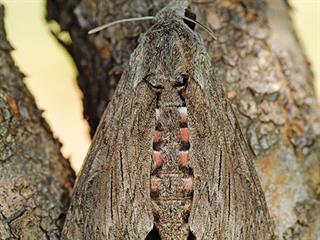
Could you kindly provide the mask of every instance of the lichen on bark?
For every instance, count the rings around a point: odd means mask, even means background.
[[[23,75],[15,65],[10,53],[13,49],[6,39],[4,27],[4,7],[0,3],[0,121],[0,239],[59,239],[66,211],[70,201],[72,188],[75,176],[68,162],[62,155],[60,151],[61,144],[55,139],[48,125],[42,117],[42,111],[37,108],[35,101],[23,82]]]

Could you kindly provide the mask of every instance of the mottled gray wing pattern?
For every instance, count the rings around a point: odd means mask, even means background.
[[[138,67],[134,64],[124,73],[115,93],[102,118],[76,185],[72,202],[64,226],[62,239],[75,239],[79,240],[102,239],[114,240],[125,239],[144,239],[153,228],[153,218],[150,199],[150,175],[152,163],[152,137],[155,115],[155,96],[143,81],[134,86],[135,72],[133,68]]]
[[[187,105],[189,118],[188,122],[190,130],[190,164],[195,177],[194,196],[190,219],[191,230],[194,234],[197,240],[219,240],[223,239],[234,240],[273,239],[273,230],[269,228],[271,222],[265,202],[264,196],[253,162],[253,155],[244,138],[230,103],[225,97],[222,88],[213,78],[211,74],[212,69],[209,63],[209,59],[205,52],[201,52],[194,60],[195,67],[193,77],[187,88]]]

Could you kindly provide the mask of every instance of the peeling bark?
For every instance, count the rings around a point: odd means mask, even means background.
[[[207,44],[207,48],[212,58],[216,76],[224,87],[225,93],[238,110],[238,116],[244,132],[251,147],[257,156],[256,165],[265,193],[270,211],[275,222],[278,236],[284,239],[306,239],[315,240],[320,238],[320,161],[320,117],[313,84],[313,76],[294,31],[288,14],[289,6],[284,0],[250,1],[218,0],[208,4],[192,4],[192,9],[197,15],[199,21],[215,30],[219,41],[213,41],[209,34],[198,29]],[[93,134],[103,110],[112,95],[115,86],[128,62],[130,54],[136,46],[138,37],[152,22],[134,22],[115,26],[93,36],[85,35],[89,29],[107,22],[130,17],[153,15],[169,1],[133,0],[109,1],[69,0],[67,9],[63,0],[48,0],[48,19],[57,21],[63,31],[69,32],[73,43],[63,43],[74,58],[79,70],[78,82],[84,94],[85,115],[89,121]],[[59,38],[59,32],[55,35]]]
[[[14,64],[10,54],[12,48],[6,38],[3,21],[4,15],[4,8],[0,3],[0,239],[59,239],[66,211],[70,201],[72,188],[75,176],[67,160],[63,158],[60,150],[61,144],[55,139],[49,127],[41,115],[42,113],[36,106],[34,99],[23,83],[23,75]]]

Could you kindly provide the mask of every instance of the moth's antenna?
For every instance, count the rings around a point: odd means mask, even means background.
[[[208,4],[215,3],[215,0],[210,0],[212,1],[191,1],[191,3],[196,4]]]
[[[214,40],[217,40],[217,38],[214,34],[211,29],[210,29],[204,25],[197,21],[192,19],[185,16],[182,16],[182,18],[186,20],[194,23],[199,25],[199,26],[205,30],[212,36]]]
[[[99,26],[88,31],[88,34],[91,34],[96,33],[111,26],[122,23],[127,22],[136,21],[151,20],[155,18],[154,16],[144,16],[146,17],[142,17],[130,18],[118,20],[110,23]]]
[[[156,17],[152,16],[147,16],[143,17],[129,18],[125,19],[117,20],[113,22],[99,26],[89,31],[88,30],[88,34],[93,34],[98,32],[111,26],[122,23],[126,22],[137,21],[152,20]],[[194,23],[199,25],[199,26],[205,30],[212,36],[214,40],[217,40],[216,36],[214,34],[210,29],[199,22],[190,18],[186,17],[187,16],[182,16],[182,18],[186,20]]]

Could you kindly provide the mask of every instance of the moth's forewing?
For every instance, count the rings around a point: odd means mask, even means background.
[[[79,240],[102,239],[114,240],[123,239],[144,239],[153,228],[153,217],[150,205],[150,193],[149,186],[152,158],[152,131],[154,123],[155,96],[148,88],[144,82],[134,86],[135,79],[140,77],[136,71],[137,63],[136,58],[140,58],[142,53],[138,48],[132,57],[129,69],[123,75],[115,92],[112,100],[105,111],[76,184],[71,205],[67,215],[61,239],[75,239]]]
[[[194,57],[195,69],[193,79],[187,89],[187,104],[189,115],[190,137],[190,163],[195,175],[195,189],[192,209],[190,219],[190,226],[197,239],[232,239],[243,240],[266,239],[274,239],[272,223],[267,208],[264,196],[253,162],[253,155],[242,134],[234,112],[230,103],[225,97],[221,86],[212,76],[209,58],[205,52],[202,43],[198,44],[198,53]]]

